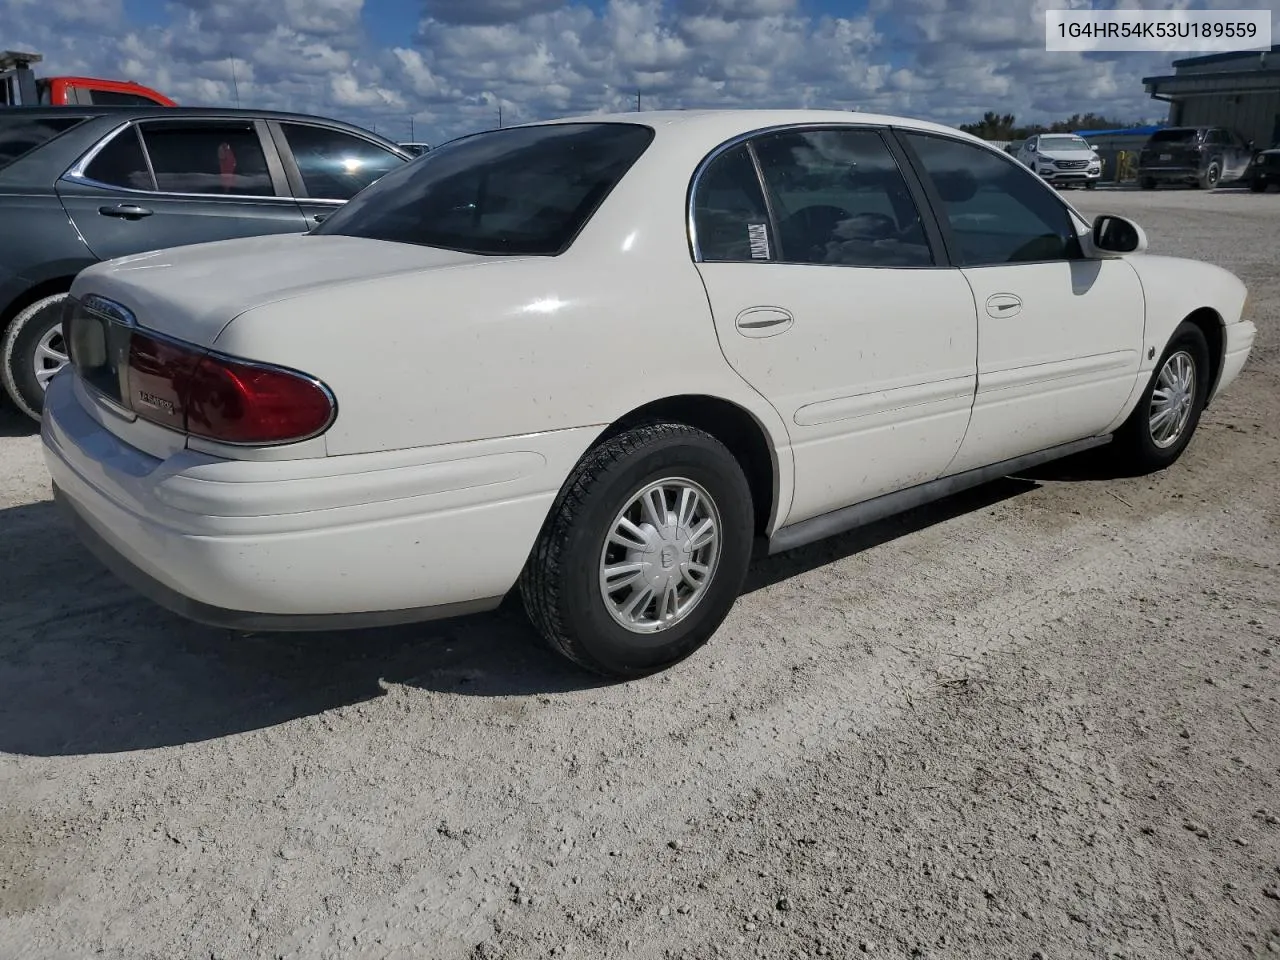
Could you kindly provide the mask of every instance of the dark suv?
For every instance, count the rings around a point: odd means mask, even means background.
[[[271,233],[305,232],[369,183],[412,158],[396,144],[355,126],[311,116],[250,110],[171,107],[82,107],[0,108],[0,354],[0,381],[17,407],[38,420],[46,382],[67,362],[60,329],[61,305],[76,273],[97,261],[172,246]]]
[[[1212,190],[1221,182],[1237,180],[1244,176],[1252,158],[1252,144],[1244,141],[1238,134],[1221,127],[1173,127],[1156,131],[1140,151],[1137,175],[1141,189],[1152,189],[1163,183],[1181,183]]]
[[[1276,141],[1270,148],[1258,151],[1254,158],[1249,181],[1250,189],[1254,192],[1265,192],[1271,184],[1280,185],[1280,141]]]

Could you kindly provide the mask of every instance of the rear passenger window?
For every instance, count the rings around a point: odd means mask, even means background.
[[[114,136],[97,154],[85,169],[84,174],[86,178],[103,184],[137,190],[152,191],[155,187],[138,136],[136,127],[129,126]]]
[[[695,238],[702,260],[710,262],[736,262],[771,259],[771,243],[768,213],[752,159],[746,145],[741,145],[718,156],[706,167],[698,181],[693,206]]]
[[[157,187],[160,192],[241,196],[271,196],[275,193],[262,146],[254,124],[249,121],[170,121],[147,121],[141,125],[143,139],[154,170]]]
[[[407,160],[366,140],[338,131],[304,124],[280,123],[298,167],[308,197],[314,199],[347,200],[388,172],[404,165]]]
[[[917,209],[898,165],[879,133],[871,130],[846,129],[781,132],[762,136],[753,142],[777,226],[780,261],[792,263],[879,267],[928,267],[934,262]]]

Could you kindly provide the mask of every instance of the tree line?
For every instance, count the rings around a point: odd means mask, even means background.
[[[960,130],[986,140],[1017,140],[1043,133],[1062,133],[1080,130],[1101,130],[1118,129],[1141,126],[1141,121],[1119,121],[1094,113],[1076,114],[1065,120],[1047,124],[1018,125],[1013,114],[999,114],[993,111],[987,111],[980,122],[959,125]]]

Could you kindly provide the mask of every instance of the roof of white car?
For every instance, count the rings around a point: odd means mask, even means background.
[[[565,123],[576,122],[616,122],[641,123],[657,128],[705,129],[720,134],[730,131],[743,133],[762,128],[795,124],[843,123],[889,125],[942,133],[983,142],[953,127],[906,117],[835,110],[788,110],[742,108],[738,109],[666,110],[582,115],[541,122]]]

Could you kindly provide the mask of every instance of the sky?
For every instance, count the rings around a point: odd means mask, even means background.
[[[0,48],[44,53],[43,74],[73,73],[137,80],[189,105],[241,105],[312,113],[355,122],[394,139],[432,142],[498,125],[499,106],[504,124],[611,110],[642,109],[721,106],[833,108],[905,115],[954,124],[978,120],[986,110],[1013,114],[1021,121],[1048,121],[1090,111],[1123,120],[1161,120],[1168,108],[1145,95],[1141,77],[1171,72],[1170,60],[1191,54],[1088,54],[1044,51],[1044,9],[1091,6],[1088,0],[498,0],[0,0]],[[1176,6],[1271,9],[1267,0],[1176,0]],[[1139,6],[1134,0],[1118,0],[1093,6]]]

